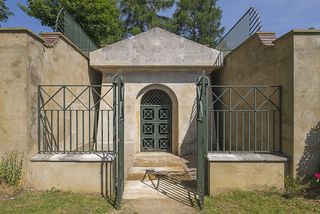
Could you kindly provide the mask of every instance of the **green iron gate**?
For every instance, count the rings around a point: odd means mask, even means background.
[[[141,104],[141,114],[140,118],[141,124],[141,151],[160,151],[171,152],[171,117],[172,103],[170,97],[162,90],[155,89],[149,91],[142,97]]]
[[[199,198],[200,208],[203,209],[204,205],[204,196],[207,192],[207,168],[208,168],[206,159],[208,151],[208,116],[207,105],[208,101],[207,92],[209,80],[206,76],[200,76],[197,82],[197,185]]]
[[[38,154],[85,154],[92,153],[101,156],[101,163],[108,164],[108,171],[106,166],[105,174],[106,182],[106,196],[114,201],[115,207],[119,208],[124,188],[124,82],[122,76],[116,75],[113,79],[112,84],[98,85],[38,85]]]
[[[118,99],[114,99],[114,106],[117,106],[116,111],[114,111],[113,120],[114,125],[113,126],[114,129],[113,134],[114,141],[116,142],[115,147],[116,155],[114,167],[115,183],[114,181],[115,189],[115,206],[119,210],[121,202],[124,189],[124,81],[122,77],[117,74],[113,79],[113,85],[117,90],[113,90],[113,97]]]

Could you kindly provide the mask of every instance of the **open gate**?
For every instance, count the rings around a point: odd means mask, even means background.
[[[112,84],[98,85],[38,85],[38,154],[58,154],[65,155],[75,154],[79,155],[84,154],[95,154],[101,158],[101,177],[101,185],[105,183],[105,189],[100,193],[104,196],[107,197],[113,201],[116,208],[120,207],[124,186],[124,82],[122,76],[116,75],[113,79]]]
[[[208,98],[207,93],[207,89],[209,82],[208,77],[204,76],[200,76],[197,82],[197,90],[196,88],[197,94],[197,184],[199,199],[199,204],[201,209],[205,208],[204,207],[204,196],[207,190],[207,169],[208,167],[206,158],[208,151],[208,125],[207,106]]]

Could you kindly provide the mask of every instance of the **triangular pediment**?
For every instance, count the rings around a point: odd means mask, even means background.
[[[154,28],[147,31],[112,44],[94,51],[90,53],[90,65],[96,68],[109,67],[177,67],[204,67],[213,66],[216,59],[220,52],[216,50],[200,44],[162,29],[158,28]]]

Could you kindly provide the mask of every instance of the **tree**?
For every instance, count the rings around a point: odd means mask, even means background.
[[[134,35],[145,31],[154,27],[160,27],[165,29],[169,28],[171,22],[171,18],[164,16],[158,14],[165,10],[170,8],[174,5],[175,1],[173,0],[157,0],[153,1],[147,0],[121,0],[119,5],[120,9],[126,36]]]
[[[224,30],[224,29],[221,25],[220,19],[221,21],[222,12],[220,8],[216,4],[217,0],[181,0],[176,2],[176,9],[173,15],[173,20],[174,26],[173,31],[180,35],[202,44],[208,45],[212,47],[217,43],[217,41],[221,36]]]
[[[123,35],[122,24],[120,18],[120,13],[115,0],[62,0],[28,0],[27,5],[19,4],[19,7],[30,16],[34,17],[40,20],[42,25],[48,26],[54,29],[57,16],[61,8],[64,7],[74,18],[93,41],[98,45],[103,45],[115,42],[121,39]]]
[[[7,21],[7,20],[10,15],[13,15],[13,11],[12,13],[6,5],[5,2],[7,0],[0,0],[0,22],[4,22]]]

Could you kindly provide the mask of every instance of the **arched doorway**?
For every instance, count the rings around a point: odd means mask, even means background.
[[[158,151],[171,152],[172,138],[172,102],[168,94],[161,90],[157,89],[153,89],[144,94],[141,100],[141,105],[140,107],[141,111],[140,115],[141,133],[141,151]]]

